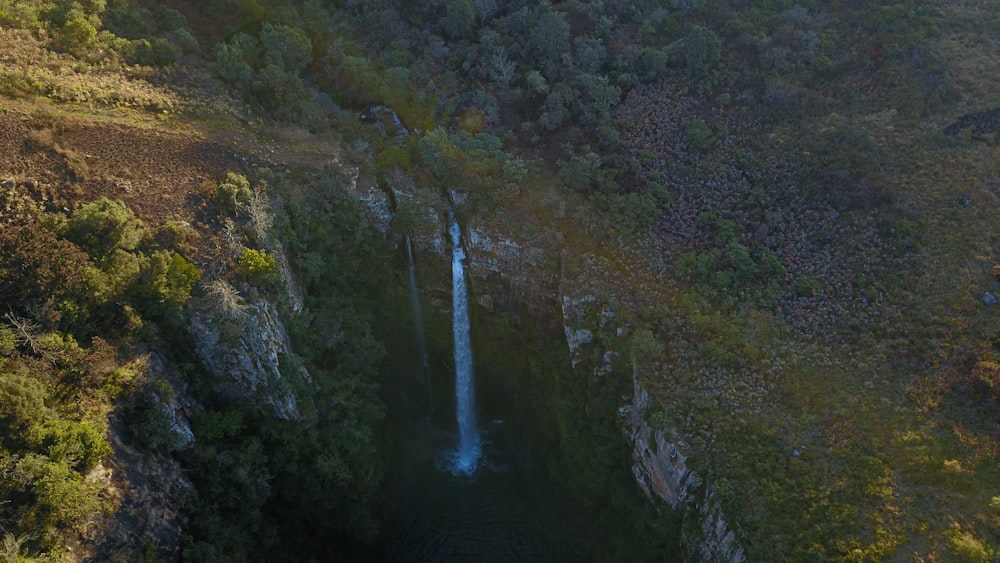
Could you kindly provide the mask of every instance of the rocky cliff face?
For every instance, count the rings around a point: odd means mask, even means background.
[[[612,265],[593,255],[556,258],[553,252],[527,242],[497,228],[473,223],[464,225],[469,275],[474,281],[470,285],[470,298],[489,310],[501,310],[515,305],[538,311],[549,311],[553,303],[561,306],[563,327],[572,366],[584,377],[606,378],[611,372],[628,332],[610,303],[627,303],[628,295],[619,295]],[[636,381],[632,405],[622,405],[620,410],[633,451],[633,473],[637,483],[651,500],[681,511],[686,521],[684,540],[692,560],[743,563],[745,555],[726,519],[712,487],[687,466],[683,441],[675,439],[665,429],[653,429],[643,417],[650,397]],[[396,199],[420,203],[419,207],[424,218],[444,217],[444,212],[434,212],[432,207],[446,205],[442,198],[429,195],[408,191],[395,190]],[[444,230],[443,225],[427,230],[414,234],[414,246],[446,258],[448,250],[440,235]],[[388,223],[380,197],[355,188],[368,213]],[[567,262],[571,262],[575,275],[569,276],[566,272]],[[453,201],[459,200],[461,194],[452,194]]]
[[[622,406],[619,411],[626,426],[626,434],[632,446],[632,472],[638,485],[653,502],[661,502],[682,513],[684,521],[682,540],[692,560],[737,563],[746,561],[744,551],[730,527],[716,498],[714,488],[688,467],[685,443],[667,429],[654,429],[645,418],[649,403],[649,396],[633,373],[633,404]],[[615,309],[602,297],[609,286],[603,285],[601,272],[590,271],[601,267],[600,260],[585,257],[586,268],[574,279],[563,279],[562,300],[563,324],[572,366],[585,377],[607,377],[614,368],[618,354],[614,349],[621,349],[630,328],[621,324]]]
[[[167,455],[140,450],[133,446],[126,437],[129,432],[122,420],[112,419],[107,437],[113,453],[86,476],[86,480],[100,482],[106,499],[115,506],[115,510],[87,528],[82,537],[83,545],[92,546],[92,551],[85,556],[86,561],[101,561],[128,560],[144,550],[147,545],[155,546],[157,557],[168,561],[180,558],[180,538],[185,521],[180,509],[195,498],[195,489],[178,461]]]
[[[195,498],[195,489],[178,460],[160,450],[151,451],[135,444],[134,431],[120,415],[110,418],[107,439],[113,453],[85,475],[86,480],[98,484],[111,511],[97,517],[80,531],[79,537],[70,540],[74,560],[101,562],[131,560],[150,546],[154,546],[157,558],[172,560],[180,558],[182,532],[185,521],[182,508]],[[189,419],[204,408],[187,393],[186,386],[168,360],[158,351],[142,345],[137,352],[144,358],[148,377],[170,387],[151,390],[151,408],[160,409],[175,440],[170,449],[182,449],[196,441]]]
[[[215,378],[213,389],[223,398],[241,403],[259,412],[286,420],[300,420],[304,417],[299,411],[297,398],[288,381],[288,377],[298,377],[308,384],[312,380],[304,368],[297,368],[297,373],[282,373],[281,356],[293,353],[286,330],[273,305],[261,299],[247,305],[245,321],[241,322],[237,334],[231,334],[233,326],[204,311],[193,310],[189,327],[199,356]]]
[[[699,525],[685,528],[684,540],[686,546],[692,553],[694,560],[738,563],[746,561],[744,551],[726,520],[711,484],[707,484],[694,472],[687,467],[685,454],[686,446],[683,440],[672,437],[666,429],[653,429],[644,416],[648,406],[649,396],[634,377],[633,404],[622,411],[628,415],[631,442],[633,446],[633,474],[647,496],[654,500],[659,499],[671,507],[683,511],[686,520],[693,520]]]
[[[540,312],[548,309],[558,296],[558,276],[553,273],[555,269],[551,265],[554,261],[545,249],[522,241],[511,235],[489,227],[473,225],[467,228],[468,273],[474,281],[469,289],[479,304],[490,310],[503,310],[519,306]]]

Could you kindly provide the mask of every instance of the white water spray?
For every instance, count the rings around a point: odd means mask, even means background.
[[[461,229],[455,217],[451,215],[449,232],[452,240],[453,260],[453,316],[454,350],[456,377],[456,411],[459,433],[458,445],[452,460],[452,470],[457,473],[471,474],[475,471],[481,454],[480,437],[476,424],[474,383],[473,378],[473,364],[464,262],[465,254],[461,244]]]

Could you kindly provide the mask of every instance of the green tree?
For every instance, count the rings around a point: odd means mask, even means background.
[[[471,134],[465,131],[450,132],[440,127],[431,131],[420,140],[421,153],[439,179],[452,185],[459,189],[477,192],[488,197],[522,181],[528,172],[522,160],[504,151],[500,139],[493,135],[486,133]]]
[[[276,25],[265,23],[259,35],[260,42],[264,50],[264,65],[275,65],[286,72],[297,74],[306,68],[312,61],[312,44],[305,32],[298,28],[285,25]]]
[[[97,483],[85,481],[80,473],[71,469],[66,463],[54,462],[41,455],[29,454],[15,461],[8,462],[7,475],[11,476],[11,483],[17,491],[32,494],[35,503],[28,505],[23,513],[21,525],[29,529],[44,530],[47,544],[57,541],[56,530],[57,526],[72,525],[100,512],[103,508]]]
[[[556,83],[546,98],[542,108],[542,112],[538,120],[539,125],[545,129],[551,131],[557,130],[570,115],[571,108],[577,101],[579,97],[579,93],[564,83]]]
[[[183,307],[190,297],[191,292],[196,283],[200,280],[201,274],[195,266],[176,253],[165,251],[159,251],[152,254],[148,266],[142,275],[143,283],[141,287],[142,295],[147,301],[146,307],[153,316],[170,322],[179,323],[183,314]]]
[[[134,250],[147,234],[143,224],[122,201],[103,198],[85,205],[78,210],[69,221],[65,237],[75,243],[97,259],[103,259],[117,249],[129,251]]]
[[[33,427],[29,433],[29,445],[38,452],[44,454],[53,462],[64,463],[74,470],[85,470],[94,466],[111,453],[111,448],[103,436],[104,431],[89,420],[77,421],[62,419],[52,419]]]
[[[699,79],[707,77],[715,68],[721,57],[722,45],[720,39],[712,30],[699,26],[694,26],[688,36],[683,40],[686,66],[689,74]]]
[[[48,397],[48,392],[46,386],[39,378],[31,377],[16,373],[4,371],[0,373],[0,428],[5,429],[0,434],[0,443],[4,444],[9,448],[13,446],[9,441],[17,439],[42,420],[47,412],[45,402]]]
[[[583,145],[581,154],[572,154],[567,161],[559,161],[560,174],[566,184],[574,190],[584,193],[596,190],[600,192],[608,193],[614,190],[612,171],[604,168],[601,157],[596,153],[592,151],[590,145]]]
[[[471,0],[450,0],[447,4],[444,17],[441,20],[441,28],[443,33],[452,38],[457,39],[462,39],[470,37],[475,28],[477,16],[476,10]]]
[[[597,73],[603,66],[607,57],[607,52],[601,39],[590,36],[578,36],[573,40],[574,54],[574,62],[581,71],[585,73]]]
[[[618,103],[622,92],[618,87],[610,83],[606,76],[580,73],[574,81],[581,93],[580,110],[582,122],[588,125],[593,125],[608,117],[612,108]]]
[[[552,80],[557,75],[562,63],[562,56],[570,51],[570,27],[563,14],[555,11],[546,5],[541,8],[542,12],[535,21],[530,31],[529,44],[538,64],[548,79]]]
[[[670,57],[664,49],[651,47],[646,47],[642,51],[635,64],[635,71],[643,82],[651,82],[660,76],[665,72],[670,61]]]
[[[644,375],[651,375],[654,371],[656,363],[663,359],[665,352],[665,347],[648,328],[643,327],[636,329],[631,338],[629,344],[630,350],[630,360],[634,368]]]
[[[59,47],[77,57],[83,57],[88,54],[96,48],[98,33],[92,22],[83,17],[76,17],[66,23],[59,31]]]
[[[255,95],[260,104],[276,118],[287,120],[294,120],[300,116],[306,103],[310,100],[310,92],[296,73],[287,71],[274,64],[269,64],[257,73],[255,81]]]

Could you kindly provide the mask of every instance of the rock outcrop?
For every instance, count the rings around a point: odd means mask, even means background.
[[[114,511],[90,525],[83,535],[84,544],[94,548],[84,560],[95,561],[133,560],[149,545],[155,546],[157,558],[174,561],[180,557],[180,539],[185,521],[181,508],[193,500],[196,490],[178,461],[168,456],[138,449],[127,440],[128,430],[122,420],[113,417],[108,433],[108,440],[112,448],[112,454],[86,476],[88,480],[100,482],[105,494],[115,507]]]
[[[146,368],[150,379],[164,381],[169,387],[165,393],[153,388],[151,395],[156,407],[162,412],[169,425],[170,431],[176,439],[175,448],[182,449],[194,443],[196,439],[190,421],[195,414],[203,410],[203,406],[189,394],[187,384],[176,373],[172,373],[167,366],[167,361],[158,351],[150,350],[144,346],[140,348],[140,353],[145,355]]]
[[[650,398],[633,372],[633,404],[621,407],[620,411],[633,452],[632,473],[647,497],[681,512],[684,522],[682,541],[692,560],[734,563],[743,563],[746,559],[744,551],[726,519],[713,487],[687,466],[686,444],[667,429],[654,429],[646,419]],[[615,311],[599,297],[600,287],[587,287],[584,279],[595,280],[597,275],[583,275],[580,280],[565,281],[562,302],[563,323],[570,359],[575,370],[584,370],[587,377],[605,377],[611,373],[617,354],[612,348],[620,348],[629,332],[628,326],[622,326]],[[571,287],[582,293],[578,297],[570,294]]]
[[[745,553],[726,520],[711,484],[705,482],[687,466],[684,440],[673,438],[667,429],[653,429],[644,416],[648,408],[649,396],[634,377],[633,405],[623,410],[628,416],[633,452],[633,474],[640,486],[649,498],[662,501],[672,508],[683,512],[685,520],[694,519],[698,525],[693,527],[685,527],[684,543],[694,561],[702,561],[740,563],[746,561]]]
[[[286,420],[300,420],[304,417],[299,411],[297,398],[290,384],[289,377],[298,377],[308,384],[312,381],[306,369],[298,366],[295,373],[282,373],[281,356],[293,353],[286,330],[273,305],[263,299],[246,306],[246,319],[239,323],[237,334],[231,334],[234,323],[219,320],[208,312],[192,310],[190,328],[199,356],[215,378],[213,389],[223,398],[241,403],[262,413]]]
[[[554,261],[545,248],[535,245],[493,228],[480,225],[467,226],[467,252],[469,257],[467,267],[470,277],[478,282],[470,284],[470,294],[490,310],[509,310],[519,308],[526,308],[539,318],[545,315],[558,298],[558,278],[552,265]]]

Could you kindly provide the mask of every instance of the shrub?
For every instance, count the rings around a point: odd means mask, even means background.
[[[682,123],[682,127],[685,139],[690,147],[698,152],[703,153],[710,149],[715,142],[715,136],[710,126],[704,122],[698,119],[685,119]]]
[[[227,84],[240,90],[244,90],[251,82],[253,75],[253,69],[245,59],[243,51],[238,46],[220,42],[215,48],[215,63],[211,66],[215,74]]]
[[[235,214],[244,209],[249,203],[253,195],[249,182],[246,177],[240,174],[232,172],[228,172],[226,178],[218,185],[216,195],[216,201],[222,209],[231,213]]]
[[[260,41],[265,51],[264,60],[264,65],[274,65],[287,72],[296,74],[306,68],[312,61],[312,43],[306,34],[300,29],[284,25],[274,25],[265,23],[259,35]]]
[[[794,286],[795,293],[799,296],[804,297],[815,297],[819,292],[821,288],[820,282],[808,276],[804,276],[795,279]]]
[[[103,259],[117,249],[129,251],[134,250],[146,235],[146,230],[141,220],[137,219],[124,203],[118,200],[111,201],[105,197],[80,208],[69,221],[66,238],[75,243],[97,259]]]
[[[165,251],[160,251],[153,254],[150,258],[150,263],[143,275],[144,281],[143,290],[149,302],[149,309],[157,317],[164,320],[179,321],[183,310],[183,306],[187,301],[194,286],[200,278],[201,274],[196,267],[178,254]]]
[[[700,79],[707,77],[714,69],[720,59],[722,47],[721,42],[716,34],[709,29],[699,26],[694,26],[689,34],[684,40],[686,66],[689,74]]]
[[[281,279],[275,256],[266,252],[266,250],[259,250],[247,248],[243,252],[239,260],[240,274],[253,284],[259,286],[272,285],[276,285]]]

